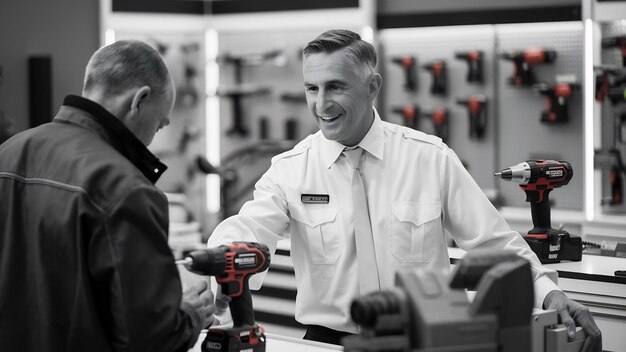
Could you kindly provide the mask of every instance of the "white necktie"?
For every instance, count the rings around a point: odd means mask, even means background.
[[[364,184],[359,169],[360,162],[363,148],[357,148],[353,150],[345,150],[344,154],[350,162],[353,169],[351,186],[354,209],[354,214],[355,236],[359,281],[360,294],[364,295],[374,291],[380,291],[380,283],[376,259],[375,250],[367,201]]]

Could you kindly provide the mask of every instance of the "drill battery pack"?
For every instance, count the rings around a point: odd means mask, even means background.
[[[201,352],[265,352],[266,348],[266,344],[265,329],[256,323],[252,326],[248,325],[227,329],[209,329],[207,333],[206,337],[201,346]]]
[[[527,234],[524,238],[532,250],[537,256],[543,264],[550,263],[558,263],[562,260],[577,261],[582,261],[582,240],[580,236],[572,235],[564,231],[554,233],[548,234]]]

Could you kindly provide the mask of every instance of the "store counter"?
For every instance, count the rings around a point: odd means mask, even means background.
[[[343,348],[340,346],[302,339],[274,334],[266,333],[266,352],[292,352],[296,351],[301,352],[322,352],[343,351]],[[202,332],[195,346],[189,352],[201,352],[201,344],[205,337],[206,332]]]

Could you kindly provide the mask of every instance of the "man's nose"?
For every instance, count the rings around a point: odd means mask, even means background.
[[[317,96],[316,103],[316,109],[319,113],[323,112],[329,107],[330,103],[331,103],[330,98],[326,92],[322,91],[321,90]]]

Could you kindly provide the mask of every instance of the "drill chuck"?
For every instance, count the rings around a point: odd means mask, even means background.
[[[188,271],[201,275],[216,276],[223,275],[226,267],[226,256],[222,248],[216,247],[214,248],[210,248],[189,253],[183,260],[176,262],[184,265]]]
[[[523,162],[505,169],[500,172],[494,174],[494,176],[499,176],[505,180],[514,180],[518,181],[520,185],[524,185],[528,184],[528,183],[531,178],[531,167],[527,162]]]

